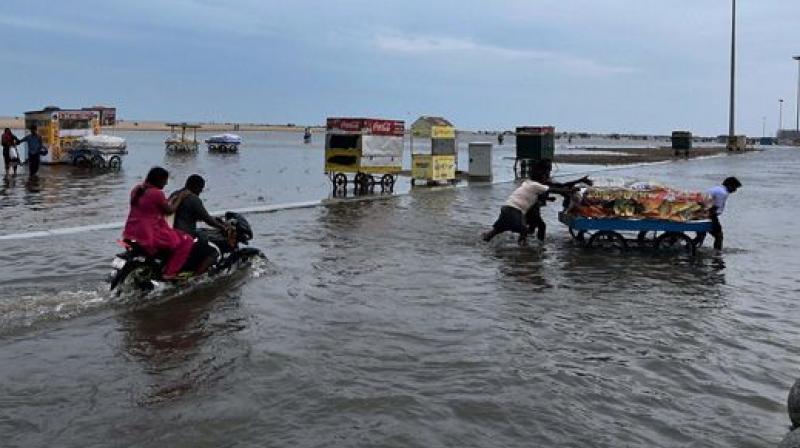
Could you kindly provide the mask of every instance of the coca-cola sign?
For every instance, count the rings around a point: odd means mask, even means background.
[[[353,132],[361,132],[379,135],[403,135],[404,129],[404,122],[397,120],[371,119],[356,118],[328,118],[326,124],[327,129],[332,131]]]

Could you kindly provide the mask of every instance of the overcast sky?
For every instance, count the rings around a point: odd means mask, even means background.
[[[3,0],[0,18],[0,87],[0,115],[14,115],[49,104],[72,108],[97,103],[117,105],[121,118],[319,124],[329,115],[361,115],[411,120],[422,114],[447,116],[461,129],[504,129],[525,124],[551,124],[568,131],[665,133],[678,128],[709,136],[727,132],[731,0],[318,0],[69,0]],[[774,133],[778,123],[779,98],[784,98],[784,127],[794,126],[798,66],[790,57],[800,53],[800,0],[738,0],[737,128],[750,135],[761,135],[763,116],[767,119],[767,133]]]

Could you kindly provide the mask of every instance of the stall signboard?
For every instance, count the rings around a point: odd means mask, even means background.
[[[412,162],[412,177],[416,179],[424,179],[432,181],[448,180],[455,179],[455,155],[415,155]]]
[[[400,136],[404,135],[404,122],[400,120],[368,119],[366,118],[328,118],[326,124],[327,132],[358,133],[377,135],[389,135]]]
[[[436,139],[455,139],[455,128],[450,126],[431,126],[431,138]]]
[[[522,127],[516,127],[516,134],[539,135],[551,135],[555,133],[555,127],[551,126],[526,126]]]

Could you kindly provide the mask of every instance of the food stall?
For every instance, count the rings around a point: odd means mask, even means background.
[[[435,184],[442,181],[452,183],[456,182],[457,149],[455,128],[449,121],[441,117],[422,116],[411,125],[411,137],[412,175],[411,180],[412,186],[418,181],[424,181],[428,184]]]
[[[328,118],[326,125],[325,160],[325,173],[331,181],[335,192],[345,192],[348,183],[353,183],[357,191],[363,192],[372,191],[375,185],[380,184],[383,191],[391,191],[402,168],[403,141],[404,135],[404,121],[398,120],[363,118],[351,118]],[[348,179],[348,174],[355,174],[352,180]]]
[[[42,163],[57,164],[74,163],[72,151],[81,138],[100,134],[99,113],[95,111],[73,110],[67,110],[56,107],[48,107],[42,110],[25,112],[25,128],[29,130],[31,126],[35,125],[39,134],[48,150],[48,154],[42,158]]]

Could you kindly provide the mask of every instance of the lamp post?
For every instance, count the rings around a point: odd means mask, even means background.
[[[735,127],[735,98],[735,64],[736,54],[735,50],[736,40],[736,0],[732,0],[732,26],[731,49],[730,86],[729,126],[728,142],[727,147],[728,151],[738,149],[736,148]]]
[[[779,99],[779,121],[778,134],[780,134],[780,132],[783,128],[782,114],[784,101],[781,97],[781,99]]]
[[[795,56],[792,58],[798,62],[798,85],[797,94],[796,111],[797,115],[796,122],[796,131],[800,131],[800,56]]]

